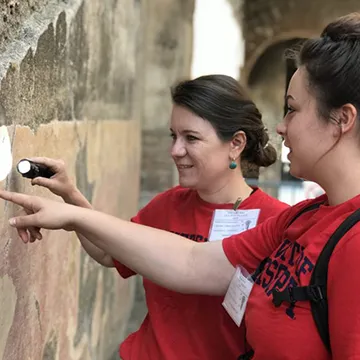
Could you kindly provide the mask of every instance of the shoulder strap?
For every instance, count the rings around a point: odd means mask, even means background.
[[[308,206],[306,206],[297,213],[289,222],[286,226],[285,229],[287,228],[296,220],[303,214],[307,212],[315,209],[319,207],[324,202],[319,202],[321,203],[314,203]],[[255,271],[251,276],[254,282],[262,272],[264,269],[266,264],[269,259],[269,257],[263,259]]]
[[[331,256],[337,244],[340,240],[356,223],[360,221],[360,209],[357,210],[347,217],[331,236],[322,251],[317,261],[311,278],[310,285],[311,286],[322,289],[322,294],[318,301],[311,301],[310,303],[313,317],[320,335],[327,349],[331,352],[330,341],[330,337],[328,323],[328,313],[327,290],[328,266]]]
[[[320,202],[318,203],[314,203],[310,205],[305,207],[296,214],[287,225],[286,228],[287,228],[293,224],[301,215],[309,211],[319,208],[323,203],[324,202]]]
[[[254,351],[253,350],[249,350],[249,351],[245,353],[240,355],[237,359],[238,360],[249,360],[253,359],[254,353]]]
[[[328,322],[327,280],[328,276],[328,267],[331,256],[336,246],[340,240],[356,223],[360,221],[360,209],[358,209],[347,217],[333,233],[327,242],[319,256],[312,274],[310,282],[308,286],[294,287],[289,287],[281,291],[275,289],[273,292],[273,302],[276,307],[280,306],[284,301],[293,304],[298,301],[309,301],[311,307],[312,315],[320,336],[324,344],[331,354],[330,338]]]

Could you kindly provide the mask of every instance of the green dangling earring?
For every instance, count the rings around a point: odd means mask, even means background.
[[[229,165],[229,168],[232,170],[236,169],[237,165],[237,164],[234,159],[233,159]]]

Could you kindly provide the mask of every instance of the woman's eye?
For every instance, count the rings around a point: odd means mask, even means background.
[[[176,139],[176,135],[172,133],[169,135],[174,141]]]
[[[199,139],[197,138],[196,137],[191,135],[187,135],[187,140],[190,141],[195,141]]]
[[[288,114],[293,112],[294,111],[295,111],[291,106],[287,105],[286,109],[287,113]]]

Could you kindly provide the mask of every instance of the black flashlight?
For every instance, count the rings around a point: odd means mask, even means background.
[[[44,165],[33,162],[27,159],[23,159],[18,162],[17,167],[18,172],[24,177],[26,178],[33,179],[37,177],[51,178],[56,173]]]

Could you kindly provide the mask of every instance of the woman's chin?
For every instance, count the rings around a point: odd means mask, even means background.
[[[296,178],[300,179],[302,178],[301,173],[297,168],[291,165],[290,164],[290,168],[289,171],[290,175]]]
[[[180,177],[179,180],[179,184],[181,187],[195,189],[196,187],[196,185],[194,181],[191,181],[191,179],[185,179]]]

